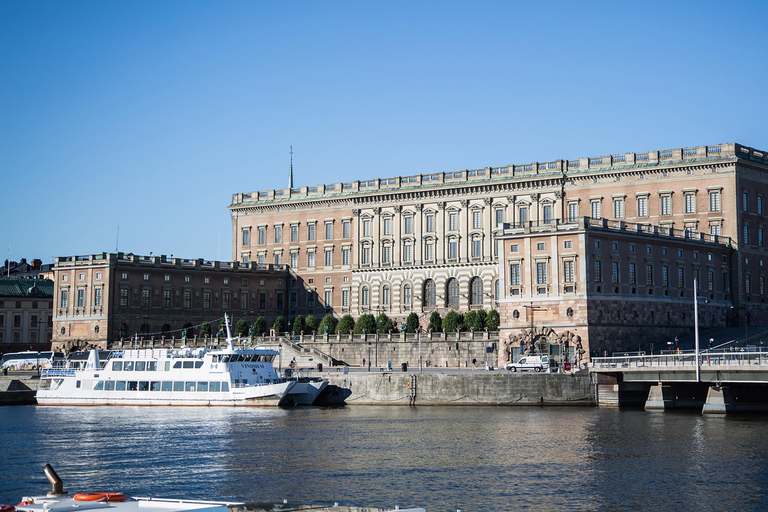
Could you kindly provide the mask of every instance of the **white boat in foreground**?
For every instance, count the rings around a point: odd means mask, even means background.
[[[138,497],[129,497],[119,492],[83,492],[69,496],[63,489],[63,483],[51,466],[46,464],[45,473],[52,486],[52,491],[44,495],[23,497],[21,502],[16,506],[2,505],[2,511],[7,512],[76,512],[87,511],[112,512],[288,512],[298,511],[369,512],[386,512],[394,510],[401,512],[427,512],[421,508],[402,509],[398,508],[353,507],[334,505],[310,505],[285,502],[279,503],[249,503],[218,501],[207,501]]]
[[[234,349],[228,321],[225,317],[227,336],[227,349],[143,349],[112,352],[105,361],[101,361],[97,350],[92,350],[84,367],[67,366],[43,371],[36,397],[39,405],[152,405],[235,406],[278,406],[311,405],[328,383],[322,380],[283,379],[273,367],[273,361],[280,354],[276,351],[258,348],[246,349]]]

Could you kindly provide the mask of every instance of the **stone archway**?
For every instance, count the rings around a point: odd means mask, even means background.
[[[510,334],[502,344],[501,356],[505,362],[512,362],[513,355],[516,351],[519,356],[526,355],[536,355],[549,354],[549,345],[561,345],[561,354],[567,354],[570,347],[573,347],[577,359],[580,359],[584,352],[581,345],[581,337],[573,332],[568,330],[559,332],[549,327],[534,327],[532,328],[524,329],[518,334]]]

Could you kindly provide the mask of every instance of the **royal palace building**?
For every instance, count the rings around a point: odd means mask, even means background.
[[[498,309],[502,320],[500,338],[512,346],[541,337],[578,339],[586,351],[595,353],[656,348],[678,333],[693,329],[693,300],[700,300],[699,319],[703,327],[739,325],[765,317],[765,196],[768,191],[768,154],[735,143],[703,146],[374,179],[234,194],[230,207],[233,232],[233,259],[243,264],[288,266],[285,315],[386,313],[400,322],[412,311],[420,315],[424,326],[431,311]]]

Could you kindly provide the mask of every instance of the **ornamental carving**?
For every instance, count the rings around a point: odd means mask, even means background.
[[[535,192],[530,195],[530,196],[533,201],[539,201],[541,194],[537,192]]]

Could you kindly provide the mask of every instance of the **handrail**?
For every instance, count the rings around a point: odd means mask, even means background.
[[[649,368],[668,367],[687,367],[692,369],[696,367],[696,358],[694,353],[690,352],[683,353],[652,355],[601,357],[592,358],[590,366],[595,369]],[[768,350],[759,350],[749,351],[744,350],[740,351],[702,351],[699,355],[699,366],[768,366]]]

